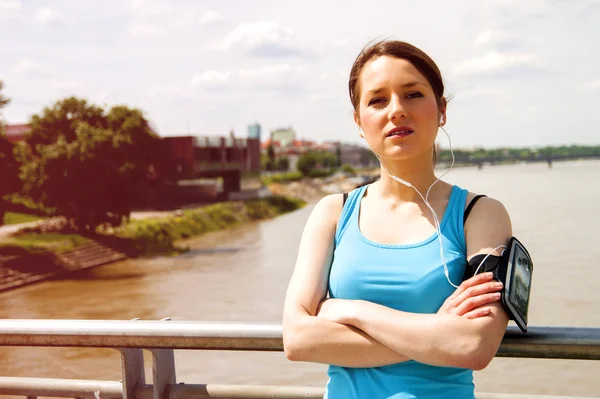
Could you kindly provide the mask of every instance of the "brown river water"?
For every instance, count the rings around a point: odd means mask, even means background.
[[[188,240],[191,251],[178,257],[131,260],[100,267],[84,275],[62,280],[50,281],[0,294],[0,318],[25,319],[140,319],[155,320],[170,317],[174,320],[280,322],[285,291],[291,274],[303,225],[312,208],[310,204],[303,209],[274,219],[250,224]],[[457,168],[445,177],[448,182],[500,199],[511,214],[514,233],[527,247],[533,258],[535,267],[530,310],[530,325],[600,327],[600,247],[599,243],[600,161],[580,161],[554,164],[550,170],[546,164],[515,165],[488,167],[480,171],[475,168]],[[326,366],[307,363],[292,363],[281,353],[264,353],[177,351],[175,355],[178,382],[197,383],[323,386],[326,382]],[[512,359],[496,358],[487,369],[475,373],[476,391],[585,396],[600,396],[600,362],[585,361]],[[47,348],[0,348],[0,376],[74,378],[112,380],[120,380],[120,357],[116,351],[107,349]],[[151,376],[151,364],[147,363],[147,376]]]

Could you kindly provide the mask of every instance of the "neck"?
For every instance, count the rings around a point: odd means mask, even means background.
[[[422,198],[414,189],[418,190],[421,195],[425,197],[429,188],[437,179],[434,172],[434,168],[432,162],[432,153],[429,150],[419,157],[404,161],[392,161],[381,158],[381,176],[380,181],[383,194],[395,197],[403,201],[410,202],[421,202]],[[393,179],[390,174],[411,184],[412,188]],[[430,191],[428,200],[431,200],[438,182]]]

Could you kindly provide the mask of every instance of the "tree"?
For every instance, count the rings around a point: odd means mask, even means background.
[[[277,170],[282,171],[288,171],[289,167],[289,158],[285,156],[280,158],[277,161]]]
[[[13,145],[4,134],[4,125],[2,119],[0,119],[0,225],[3,224],[4,215],[8,209],[7,205],[8,205],[4,197],[9,194],[19,191],[20,187],[20,181],[18,177],[18,164],[14,156]],[[10,103],[10,100],[2,94],[3,82],[0,80],[0,110]]]
[[[87,100],[74,97],[70,97],[57,101],[52,107],[45,107],[40,115],[33,115],[30,122],[31,131],[26,141],[35,153],[37,144],[52,144],[56,142],[61,135],[68,143],[76,139],[76,131],[77,127],[80,123],[84,123],[92,127],[105,129],[108,128],[108,121],[103,109],[97,106],[88,103]]]
[[[267,155],[268,159],[267,166],[267,171],[271,171],[275,169],[276,168],[275,153],[274,148],[272,143],[269,143],[267,150]]]
[[[99,107],[88,105],[85,100],[72,98],[59,101],[52,107],[44,109],[43,114],[32,117],[32,135],[24,146],[17,151],[19,159],[23,161],[21,173],[26,192],[35,200],[65,216],[73,227],[83,230],[93,231],[99,225],[118,225],[129,216],[139,187],[148,183],[150,176],[149,172],[158,147],[159,140],[151,130],[141,111],[123,106],[113,107],[107,114]]]
[[[336,151],[335,155],[336,157],[336,167],[341,167],[342,165],[342,156],[341,143],[338,142],[336,145],[335,149]]]
[[[3,96],[2,92],[4,85],[3,81],[0,80],[0,117],[1,115],[1,109],[3,108],[10,103],[11,100]],[[1,130],[1,125],[0,128]]]
[[[7,200],[4,196],[17,192],[21,190],[21,182],[19,178],[19,164],[14,156],[13,145],[6,137],[3,133],[0,133],[0,225],[2,225],[4,216],[9,208]]]
[[[317,163],[317,158],[314,152],[309,152],[299,156],[296,167],[304,176],[309,176],[310,172],[316,167]]]

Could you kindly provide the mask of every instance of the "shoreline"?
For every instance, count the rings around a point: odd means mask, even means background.
[[[58,276],[92,268],[131,258],[149,258],[157,256],[175,256],[190,250],[180,245],[181,240],[200,236],[209,232],[224,230],[247,222],[270,219],[306,206],[307,201],[282,195],[272,195],[264,198],[218,203],[198,208],[185,210],[170,215],[131,221],[127,224],[115,229],[110,229],[103,234],[87,235],[80,241],[67,251],[53,250],[52,247],[45,249],[33,249],[24,245],[12,244],[0,246],[0,292],[11,290],[35,283],[48,280]],[[57,236],[71,237],[72,232],[54,233]]]

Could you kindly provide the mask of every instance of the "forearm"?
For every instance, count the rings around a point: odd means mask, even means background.
[[[315,316],[306,315],[297,317],[295,321],[284,326],[283,336],[284,340],[284,349],[289,360],[312,362],[356,368],[378,367],[402,362],[410,359],[385,346],[368,335],[354,327],[337,323]]]
[[[484,368],[494,355],[497,349],[494,344],[502,339],[497,334],[498,327],[487,336],[484,332],[487,325],[491,323],[507,323],[501,309],[494,308],[490,316],[474,319],[469,319],[454,315],[436,314],[418,314],[402,312],[369,302],[357,301],[357,306],[348,320],[349,324],[363,331],[377,341],[396,352],[423,363],[439,366],[458,367],[477,369]]]

